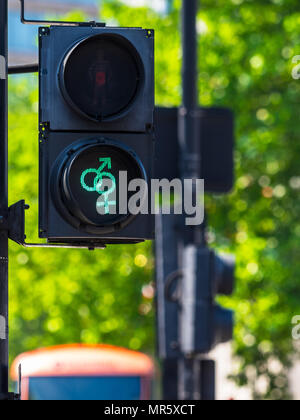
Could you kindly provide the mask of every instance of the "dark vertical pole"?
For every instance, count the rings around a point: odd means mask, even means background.
[[[0,392],[4,397],[8,392],[8,232],[6,224],[8,209],[8,164],[7,149],[8,117],[7,106],[8,102],[7,85],[7,80],[8,40],[8,0],[0,0],[0,57],[1,63],[0,84]]]
[[[182,33],[183,55],[183,71],[182,69],[183,77],[183,106],[190,110],[194,110],[198,105],[197,67],[197,44],[196,21],[198,6],[198,0],[183,0],[182,15]]]
[[[162,361],[162,392],[164,400],[178,400],[178,390],[177,363],[179,355],[178,342],[178,301],[171,299],[171,295],[175,293],[178,287],[178,281],[180,281],[180,275],[178,275],[178,231],[176,225],[180,216],[176,215],[164,215],[160,213],[156,218],[156,281],[157,323],[157,329],[158,351],[159,356]],[[172,285],[169,281],[172,280]]]
[[[201,400],[206,401],[214,401],[216,397],[216,382],[215,384],[216,369],[215,362],[211,360],[203,360],[199,362],[200,366],[200,382],[201,396]]]
[[[172,359],[168,358],[170,359],[165,359],[162,363],[162,387],[163,393],[162,391],[163,400],[168,401],[175,401],[179,399],[178,396],[178,359]]]
[[[183,92],[182,93],[182,105],[179,112],[179,138],[181,149],[182,160],[181,164],[182,178],[195,180],[200,178],[201,170],[200,149],[200,140],[197,114],[198,106],[198,95],[197,48],[198,50],[196,25],[198,6],[198,0],[183,0],[182,9],[182,48],[183,54],[182,77]],[[196,326],[193,325],[192,314],[193,309],[188,300],[193,296],[183,296],[181,303],[180,326],[180,339],[181,349],[184,355],[179,362],[178,367],[178,386],[179,398],[182,400],[189,400],[200,399],[199,378],[199,370],[194,368],[199,366],[191,354],[188,354],[184,349],[191,346],[186,345],[192,343]],[[191,253],[191,249],[201,244],[201,229],[195,226],[191,227],[184,226],[182,234],[183,240],[183,289],[192,290],[196,282],[195,275],[196,271],[194,266],[196,262],[194,258],[186,258],[186,254]],[[194,181],[193,195],[194,203],[196,199],[196,183]],[[184,263],[188,260],[188,264]]]
[[[180,109],[180,119],[179,117],[180,130],[179,137],[184,158],[182,166],[182,170],[184,178],[195,179],[199,178],[201,173],[200,162],[200,152],[199,131],[197,114],[198,106],[198,74],[197,69],[198,63],[197,59],[198,53],[197,32],[196,27],[197,23],[198,0],[183,0],[182,13],[182,47],[183,53],[182,76],[182,84],[183,88],[182,97],[182,106]]]

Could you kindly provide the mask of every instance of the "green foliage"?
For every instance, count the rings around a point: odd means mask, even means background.
[[[202,42],[199,67],[200,97],[202,105],[231,106],[236,113],[236,186],[231,195],[226,197],[207,197],[207,208],[210,219],[209,238],[211,244],[236,254],[238,284],[234,299],[223,299],[224,303],[236,310],[236,327],[234,347],[239,367],[233,378],[241,385],[251,385],[255,398],[287,399],[287,371],[294,353],[291,335],[291,318],[300,313],[300,269],[298,249],[300,239],[299,202],[300,177],[298,158],[300,151],[297,104],[300,92],[300,82],[293,81],[291,74],[291,58],[300,52],[300,6],[297,0],[218,0],[203,0],[199,23]],[[24,250],[15,245],[11,245],[11,348],[13,357],[22,351],[52,344],[74,342],[107,342],[152,352],[154,347],[152,284],[153,280],[153,259],[150,244],[125,247],[117,246],[98,252],[53,250]],[[27,216],[27,229],[30,239],[34,239],[37,229],[38,150],[37,129],[37,95],[31,93],[35,80],[29,84],[19,80],[10,82],[10,203],[25,197],[31,208]],[[181,96],[180,83],[181,54],[180,50],[179,13],[180,1],[176,0],[170,15],[161,16],[147,8],[129,8],[114,0],[105,2],[101,9],[102,20],[123,26],[140,26],[156,29],[156,91],[157,103],[163,105],[179,105]],[[270,385],[263,391],[255,386],[262,377]]]
[[[287,372],[293,352],[293,342],[291,336],[291,318],[300,311],[300,304],[297,298],[300,292],[297,244],[299,240],[299,206],[298,202],[299,188],[299,169],[298,160],[300,149],[297,140],[299,131],[297,101],[300,91],[300,85],[291,78],[291,58],[299,52],[299,36],[294,28],[299,19],[299,4],[295,1],[235,1],[218,4],[218,9],[212,9],[212,2],[207,0],[203,4],[202,18],[208,29],[202,41],[201,81],[202,103],[208,105],[219,104],[231,106],[235,110],[237,119],[236,186],[232,196],[220,199],[207,200],[213,243],[235,251],[238,263],[238,285],[234,301],[237,322],[234,347],[241,364],[236,378],[240,384],[247,382],[252,386],[255,398],[281,399],[287,397]],[[261,377],[270,383],[264,393],[255,385]]]

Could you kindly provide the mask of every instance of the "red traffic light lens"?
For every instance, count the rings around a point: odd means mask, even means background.
[[[106,81],[106,75],[105,71],[98,71],[96,74],[96,85],[101,87],[105,85]]]
[[[98,122],[111,120],[121,116],[125,112],[129,109],[138,93],[142,78],[143,70],[140,58],[134,47],[129,42],[120,36],[109,34],[111,35],[99,35],[88,38],[76,45],[67,55],[62,64],[60,74],[60,84],[63,95],[66,101],[78,112],[88,118]]]

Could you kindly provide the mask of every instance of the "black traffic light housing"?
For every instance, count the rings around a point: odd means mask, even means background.
[[[234,182],[234,116],[232,110],[225,108],[217,108],[199,108],[197,114],[197,118],[199,125],[199,141],[201,145],[201,177],[205,182],[205,191],[209,193],[227,193],[232,190]],[[157,107],[155,110],[155,137],[157,142],[157,146],[155,152],[156,157],[155,162],[155,178],[161,179],[166,178],[170,180],[181,177],[181,153],[178,135],[178,108],[165,108]]]
[[[118,132],[137,132],[141,133],[151,131],[153,124],[154,92],[154,32],[150,30],[144,30],[140,28],[121,28],[77,27],[55,27],[39,29],[40,46],[40,123],[49,123],[49,129],[53,131]],[[94,89],[103,90],[107,89],[106,104],[101,104],[102,116],[99,110],[99,103],[95,109],[92,105]],[[110,87],[106,87],[110,82]]]
[[[234,276],[235,264],[234,259],[230,256],[219,256],[212,250],[206,247],[198,247],[195,252],[195,282],[194,286],[182,285],[189,288],[193,287],[194,293],[189,295],[189,303],[182,302],[185,307],[184,311],[188,311],[193,321],[191,327],[182,323],[181,328],[181,335],[184,339],[186,330],[192,331],[192,339],[187,342],[183,339],[184,353],[205,354],[212,350],[216,345],[230,341],[233,335],[234,317],[234,313],[230,310],[221,307],[215,301],[216,295],[232,295],[234,286]]]
[[[153,139],[151,134],[147,135],[138,134],[132,135],[128,133],[106,133],[105,136],[82,133],[81,134],[48,132],[40,142],[40,236],[47,239],[51,242],[68,242],[74,240],[82,242],[87,241],[104,241],[108,244],[121,242],[136,243],[152,237],[153,231],[152,217],[148,215],[129,216],[118,220],[108,220],[97,226],[97,220],[88,221],[88,215],[84,215],[86,205],[89,212],[91,208],[89,204],[91,198],[97,201],[97,193],[82,190],[83,195],[72,200],[69,187],[61,182],[65,177],[68,166],[79,152],[91,147],[109,147],[124,151],[126,156],[143,169],[137,176],[147,178],[151,174],[153,150]],[[96,170],[98,165],[98,154],[92,165]],[[78,187],[80,178],[83,173],[77,173]],[[83,213],[80,218],[79,212]]]
[[[195,339],[195,349],[197,353],[206,353],[213,349],[217,344],[225,343],[231,340],[233,336],[234,316],[233,311],[223,308],[214,302],[217,295],[232,295],[234,288],[234,280],[235,263],[234,258],[228,255],[224,256],[217,255],[214,251],[208,248],[199,248],[197,258],[197,275],[195,321],[196,332]]]
[[[154,88],[154,31],[137,28],[110,28],[84,25],[77,27],[70,26],[39,28],[40,50],[40,111],[39,115],[40,133],[40,237],[47,239],[49,243],[137,243],[154,237],[154,217],[150,214],[118,214],[118,199],[121,186],[118,175],[121,170],[129,173],[126,188],[131,180],[138,178],[149,184],[153,176],[154,139],[153,132]],[[105,181],[110,182],[110,187],[104,185]]]

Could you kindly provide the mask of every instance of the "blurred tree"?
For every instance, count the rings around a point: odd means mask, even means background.
[[[238,263],[238,283],[235,298],[222,300],[235,309],[237,314],[234,346],[238,367],[233,377],[239,385],[250,384],[255,398],[283,399],[288,397],[287,374],[295,352],[291,334],[291,318],[300,313],[300,266],[298,252],[300,237],[300,203],[299,199],[300,181],[299,157],[300,151],[297,104],[300,93],[300,82],[292,79],[292,57],[300,52],[300,6],[297,0],[221,0],[202,0],[202,9],[198,20],[199,36],[201,36],[199,81],[201,87],[200,100],[202,105],[230,106],[235,110],[237,123],[236,186],[231,195],[226,197],[207,197],[206,203],[210,221],[208,237],[211,244],[236,254]],[[13,245],[11,249],[11,329],[12,357],[22,351],[53,344],[75,342],[106,342],[152,352],[154,347],[153,312],[153,259],[150,244],[135,246],[116,246],[100,252],[49,250],[25,250]],[[37,227],[38,152],[37,131],[37,96],[26,81],[19,79],[10,83],[10,203],[25,197],[31,208],[27,216],[27,230],[30,237],[34,237]],[[152,27],[156,29],[156,91],[158,104],[168,106],[179,105],[181,96],[180,81],[181,54],[180,49],[179,17],[180,1],[175,0],[168,14],[161,15],[148,8],[130,8],[116,0],[105,0],[101,9],[101,19],[112,25]]]

